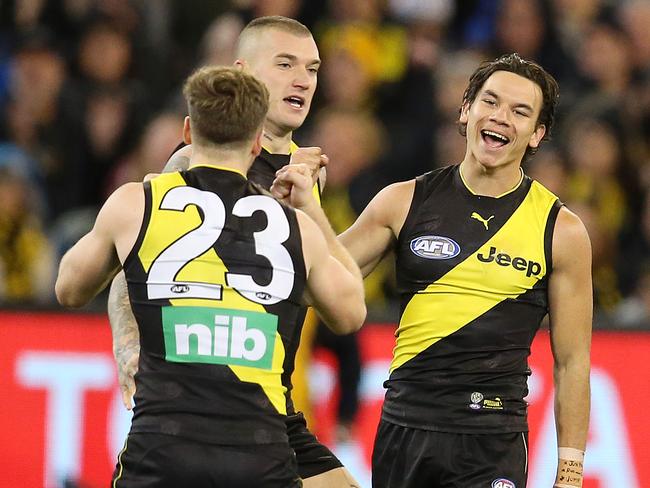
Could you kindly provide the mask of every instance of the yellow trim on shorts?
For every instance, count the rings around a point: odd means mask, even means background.
[[[116,484],[117,482],[121,477],[123,473],[122,457],[125,452],[127,448],[128,442],[128,435],[125,440],[123,449],[121,451],[118,456],[118,460],[119,472],[117,476],[113,481],[112,488],[116,488]]]

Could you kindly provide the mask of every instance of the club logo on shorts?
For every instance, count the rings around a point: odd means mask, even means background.
[[[410,242],[410,248],[413,253],[422,258],[440,260],[450,259],[456,257],[460,252],[460,245],[450,238],[439,236],[421,236],[414,239]]]
[[[516,484],[511,481],[507,479],[503,478],[499,478],[499,479],[494,480],[491,485],[491,488],[516,488]]]

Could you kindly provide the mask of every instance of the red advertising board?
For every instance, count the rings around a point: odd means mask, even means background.
[[[108,486],[116,457],[129,425],[130,415],[121,406],[111,351],[110,331],[105,316],[0,312],[0,433],[0,468],[3,474],[2,486],[32,488],[60,487],[66,479],[87,488]],[[650,487],[650,423],[646,419],[646,404],[650,394],[650,334],[596,332],[594,336],[592,350],[592,411],[584,488],[610,488],[616,486],[631,488]],[[363,369],[360,390],[361,403],[351,442],[335,445],[333,435],[336,390],[335,361],[326,352],[317,351],[312,368],[311,378],[319,438],[333,447],[365,487],[370,486],[369,459],[383,395],[382,382],[386,376],[394,340],[394,327],[387,325],[366,325],[360,334]],[[555,460],[555,438],[552,407],[552,364],[547,333],[541,332],[535,341],[530,361],[533,375],[530,379],[530,459],[529,488],[547,488],[552,486]]]

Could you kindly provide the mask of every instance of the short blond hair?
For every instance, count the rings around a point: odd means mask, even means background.
[[[294,19],[282,16],[265,16],[254,19],[246,25],[240,34],[236,52],[237,57],[242,56],[246,50],[245,47],[252,38],[258,33],[267,29],[275,29],[281,31],[300,37],[312,37],[312,33],[305,25]]]
[[[253,76],[233,67],[212,66],[200,68],[187,78],[183,88],[183,93],[187,102],[193,136],[198,143],[220,145],[236,145],[245,143],[253,138],[264,122],[269,104],[269,93],[265,86]]]

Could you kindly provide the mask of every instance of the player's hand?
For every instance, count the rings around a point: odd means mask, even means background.
[[[311,167],[306,164],[291,164],[285,166],[276,172],[276,177],[270,189],[271,193],[277,198],[286,202],[295,208],[303,209],[316,202],[312,193],[313,184]]]
[[[301,147],[292,153],[289,165],[303,164],[307,166],[311,173],[312,186],[317,182],[319,177],[321,168],[326,167],[329,162],[328,156],[322,153],[322,149],[319,147]]]
[[[138,370],[139,352],[139,348],[123,348],[116,356],[117,369],[122,401],[127,410],[131,410],[133,406],[132,400],[136,390],[134,376]]]

